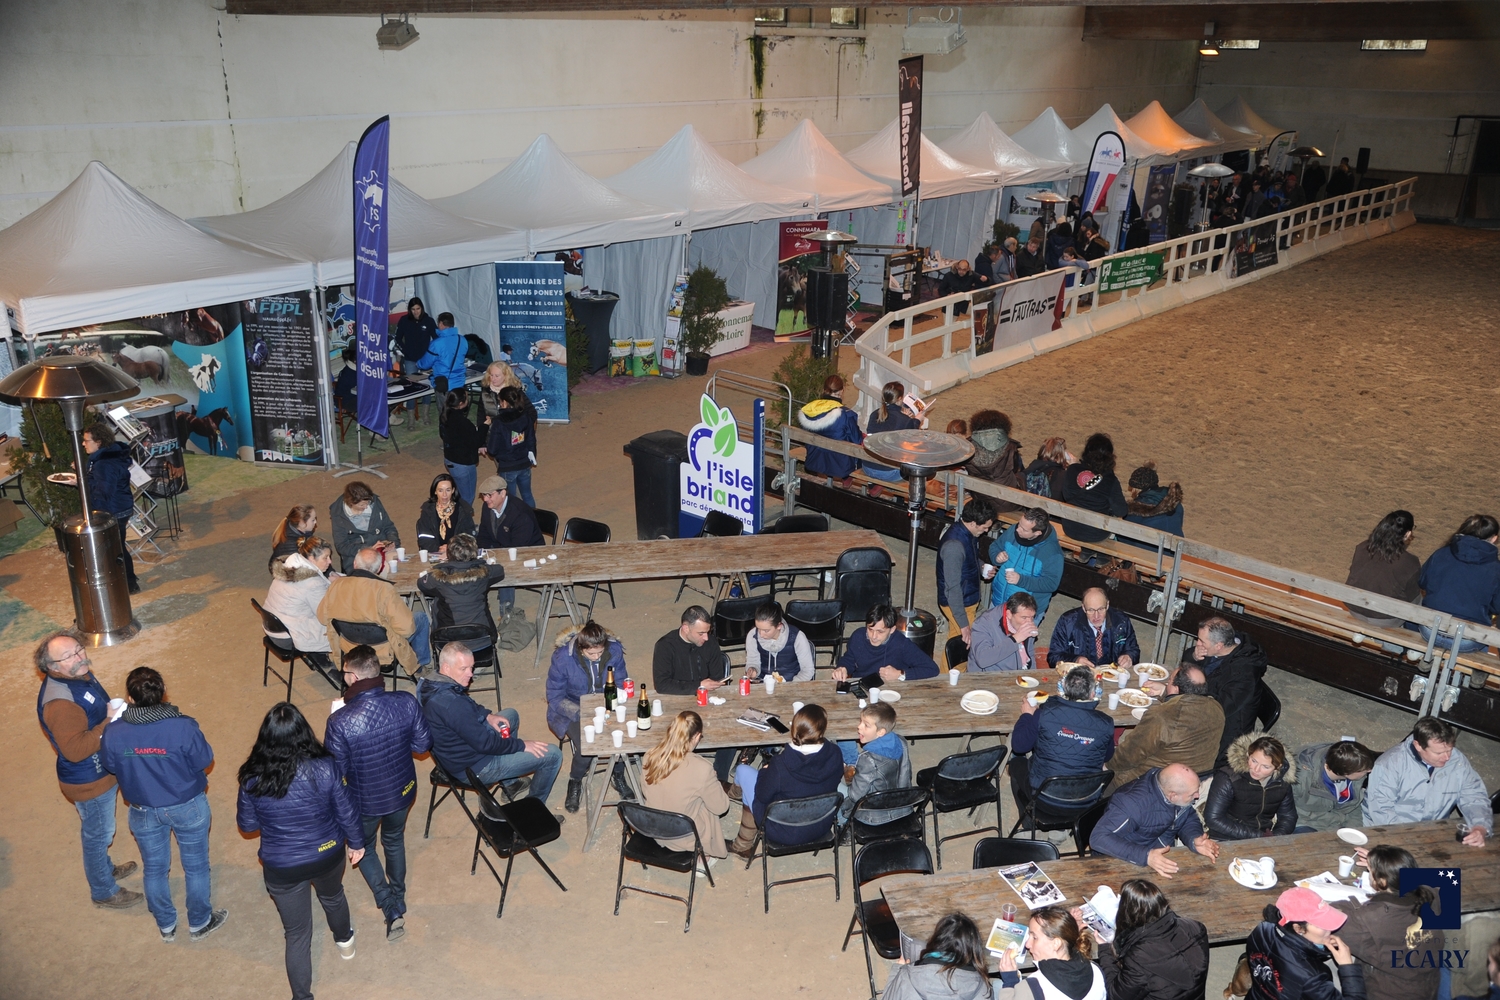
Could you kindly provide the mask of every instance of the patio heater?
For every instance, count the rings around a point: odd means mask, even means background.
[[[73,444],[82,514],[67,518],[61,530],[76,614],[76,625],[86,644],[97,647],[119,644],[134,636],[141,627],[133,618],[123,559],[122,541],[115,517],[108,512],[92,511],[87,482],[87,460],[81,443],[87,404],[117,400],[136,394],[139,384],[124,372],[92,357],[61,355],[30,362],[0,381],[0,399],[13,405],[57,402]]]
[[[864,449],[881,463],[898,466],[908,485],[908,511],[910,519],[909,550],[905,598],[898,627],[930,657],[934,653],[936,614],[915,607],[915,597],[919,530],[925,507],[927,478],[935,472],[963,464],[974,454],[974,446],[963,438],[935,431],[909,430],[879,432],[866,436]]]
[[[858,242],[856,236],[833,230],[823,230],[805,234],[802,238],[818,246],[823,257],[807,271],[806,312],[811,328],[811,356],[817,358],[832,357],[848,328],[850,263],[846,250]]]

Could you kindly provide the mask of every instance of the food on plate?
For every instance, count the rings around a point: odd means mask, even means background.
[[[1034,704],[1039,705],[1048,700],[1051,696],[1049,692],[1037,691],[1027,696],[1032,700]]]
[[[1039,682],[1036,678],[1029,676],[1022,676],[1015,679],[1015,683],[1022,688],[1034,688],[1038,686]]]
[[[1096,679],[1114,682],[1118,680],[1121,675],[1119,671],[1114,668],[1106,667],[1096,672]]]
[[[1150,697],[1141,691],[1133,689],[1127,689],[1119,692],[1119,701],[1133,708],[1144,708],[1150,705],[1151,701]]]
[[[1167,668],[1158,664],[1144,663],[1136,665],[1137,673],[1151,680],[1164,681],[1168,678],[1169,672]]]

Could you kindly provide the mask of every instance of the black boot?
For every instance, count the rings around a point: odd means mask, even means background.
[[[636,796],[625,775],[623,762],[618,762],[612,772],[611,782],[621,801],[636,802]]]
[[[569,778],[565,802],[565,810],[570,813],[575,813],[579,810],[582,788],[582,779],[575,779]]]

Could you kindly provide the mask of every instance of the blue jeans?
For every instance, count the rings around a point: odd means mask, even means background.
[[[410,807],[406,806],[392,813],[382,816],[361,816],[366,851],[358,867],[374,895],[375,901],[388,921],[404,914],[406,910],[404,901],[405,891],[406,858],[404,843],[404,831]],[[375,847],[375,833],[378,827],[381,831],[380,842],[386,859],[383,869]]]
[[[449,474],[453,476],[460,496],[466,504],[472,505],[474,500],[477,478],[477,465],[458,465],[445,460],[444,465]]]
[[[427,667],[431,661],[430,622],[426,612],[418,608],[413,608],[412,612],[415,623],[415,628],[408,640],[416,655],[419,667]]]
[[[1488,648],[1486,643],[1472,640],[1465,638],[1460,642],[1459,653],[1466,653],[1482,651]],[[1434,642],[1435,648],[1448,649],[1452,647],[1452,640],[1450,636],[1438,634]],[[1432,630],[1428,626],[1420,625],[1415,629],[1427,640],[1433,640]]]
[[[869,477],[879,480],[892,483],[903,482],[903,477],[898,469],[890,468],[879,468],[865,464],[862,471]]]
[[[735,767],[736,782],[740,785],[742,792],[742,803],[745,807],[753,808],[755,788],[759,773],[758,769],[746,764],[740,764]]]
[[[512,496],[517,496],[535,510],[536,503],[531,490],[531,479],[532,471],[529,467],[524,469],[499,473],[506,480],[508,493]]]
[[[527,774],[533,775],[529,796],[545,803],[561,768],[562,758],[560,749],[555,745],[549,745],[546,752],[540,759],[525,751],[487,757],[474,770],[479,779],[487,785],[499,782],[508,782]],[[512,708],[498,713],[509,721],[512,736],[519,739],[519,713]]]
[[[115,813],[118,787],[111,787],[108,791],[90,800],[74,803],[81,820],[81,838],[85,874],[90,887],[91,898],[96,902],[112,898],[120,889],[113,875],[113,863],[108,852],[115,835],[116,825]]]
[[[177,912],[172,899],[168,878],[171,865],[171,839],[175,833],[185,879],[189,931],[204,929],[211,921],[211,879],[209,857],[210,807],[204,792],[189,801],[168,807],[130,807],[128,815],[130,829],[141,851],[146,902],[161,931],[170,932],[177,927]]]

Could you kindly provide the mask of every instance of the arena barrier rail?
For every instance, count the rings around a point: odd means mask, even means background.
[[[1005,344],[1003,325],[996,334],[993,349],[982,356],[973,352],[974,316],[986,309],[1007,310],[1006,293],[1032,278],[1003,283],[991,289],[938,298],[883,315],[853,343],[861,363],[852,380],[860,395],[854,408],[864,417],[878,404],[883,384],[898,380],[925,397],[975,378],[1286,269],[1344,245],[1368,240],[1415,224],[1412,206],[1417,178],[1412,178],[1307,205],[1230,228],[1193,233],[1140,249],[1117,253],[1095,261],[1087,271],[1072,269],[1078,276],[1065,291],[1060,323],[1048,333]],[[1102,264],[1148,253],[1163,255],[1163,273],[1148,286],[1100,293],[1095,283]],[[1237,248],[1259,245],[1261,254],[1245,261],[1255,268],[1241,275],[1232,256]],[[941,323],[922,330],[913,330],[917,316],[941,311]],[[913,349],[938,341],[938,356],[914,362]],[[956,305],[971,304],[967,315],[954,315]],[[955,350],[953,334],[962,334],[967,343]],[[1265,261],[1270,242],[1275,244],[1275,262]],[[1050,310],[1056,305],[1050,298],[1040,306]],[[980,306],[991,295],[1000,301]]]
[[[1450,615],[1247,556],[955,472],[937,474],[946,487],[934,499],[934,512],[949,517],[961,515],[964,496],[979,493],[1022,507],[1041,507],[1054,519],[1090,525],[1149,547],[1133,551],[1112,542],[1068,545],[1132,558],[1145,574],[1161,581],[1148,584],[1153,593],[1146,606],[1158,626],[1152,661],[1164,662],[1172,632],[1188,607],[1213,594],[1210,606],[1275,620],[1322,638],[1343,642],[1368,652],[1386,642],[1419,653],[1422,659],[1406,664],[1416,674],[1407,692],[1386,691],[1394,704],[1421,701],[1416,714],[1442,715],[1466,694],[1459,675],[1500,674],[1500,665],[1491,657],[1457,653],[1464,638],[1500,646],[1500,629],[1456,619]],[[781,467],[771,486],[782,491],[784,514],[795,513],[800,486],[798,447],[811,445],[857,458],[869,458],[860,446],[832,440],[785,424],[779,430],[779,449],[766,448],[768,464]],[[1358,620],[1345,610],[1344,603],[1431,629],[1429,636],[1403,629],[1387,629]],[[1449,649],[1437,648],[1438,635],[1449,638]],[[1494,691],[1477,690],[1469,694],[1493,699]]]

